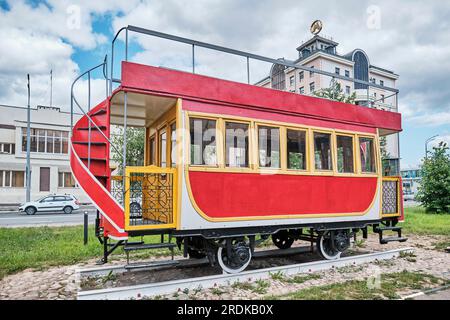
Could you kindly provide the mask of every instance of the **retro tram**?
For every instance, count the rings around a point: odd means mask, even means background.
[[[74,94],[72,85],[72,110],[83,110],[84,116],[72,126],[70,159],[73,175],[98,209],[96,223],[96,234],[104,248],[103,262],[107,262],[108,256],[117,246],[123,246],[126,253],[141,249],[170,248],[179,247],[186,257],[196,259],[205,257],[228,273],[240,272],[249,266],[256,244],[271,237],[274,245],[281,249],[289,248],[297,240],[316,242],[317,251],[326,259],[338,259],[360,230],[365,238],[369,230],[379,233],[380,243],[405,240],[397,223],[403,219],[402,197],[400,176],[382,176],[380,137],[401,132],[401,117],[399,113],[354,105],[194,74],[195,62],[192,73],[128,62],[128,34],[132,32],[179,42],[192,46],[192,59],[198,46],[243,57],[247,62],[247,73],[249,60],[258,60],[291,68],[310,69],[282,61],[132,26],[121,29],[113,41],[111,62],[105,61],[81,76],[90,78],[95,69],[104,70],[106,99],[94,107],[82,105]],[[111,142],[112,125],[126,127],[145,127],[145,157],[143,166],[131,166],[126,163],[127,144],[115,145]],[[114,46],[119,34],[125,34],[125,58],[121,63],[120,78],[114,76]],[[119,167],[125,169],[116,176],[111,174],[110,154],[113,150],[125,159]],[[139,241],[145,235],[162,235],[157,244]],[[332,74],[367,87],[375,84]],[[394,231],[395,236],[384,238],[383,231]],[[319,75],[332,75],[320,70],[315,70]],[[140,267],[130,263],[129,268]]]

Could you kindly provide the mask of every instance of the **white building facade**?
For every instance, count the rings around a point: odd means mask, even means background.
[[[62,111],[58,108],[39,106],[30,110],[30,125],[31,129],[30,142],[31,192],[31,200],[50,194],[74,194],[82,204],[90,202],[81,188],[77,187],[71,173],[69,158],[70,113]],[[0,205],[16,205],[26,201],[26,162],[27,122],[27,107],[21,107],[0,105]],[[75,114],[74,121],[78,120],[80,116]]]
[[[372,65],[367,54],[359,48],[343,55],[337,53],[338,42],[316,35],[297,48],[299,58],[290,62],[300,66],[312,68],[347,77],[370,82],[385,87],[396,88],[396,82],[400,76],[391,71]],[[273,65],[269,76],[255,84],[269,88],[294,92],[299,94],[312,95],[318,90],[330,87],[333,78],[316,73],[292,68],[287,68],[281,65]],[[355,104],[396,112],[398,111],[397,95],[390,91],[379,88],[375,88],[345,80],[334,78],[335,82],[339,83],[344,94],[348,96],[355,94]],[[384,172],[388,175],[399,175],[399,139],[398,134],[386,135],[386,151],[387,157],[384,161]]]

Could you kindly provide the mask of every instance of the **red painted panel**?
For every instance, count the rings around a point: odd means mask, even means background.
[[[312,97],[245,84],[173,70],[148,66],[127,62],[122,62],[122,89],[142,89],[157,93],[179,96],[183,98],[202,99],[211,101],[236,104],[241,107],[269,109],[273,112],[288,113],[357,124],[397,131],[401,131],[401,114],[363,107]]]
[[[217,105],[198,102],[188,100],[184,100],[182,105],[184,110],[209,113],[245,117],[249,118],[282,122],[290,123],[307,126],[313,126],[325,128],[338,129],[350,131],[355,131],[376,134],[376,128],[351,124],[304,117],[301,117],[270,112],[257,110],[248,110],[231,106]]]
[[[274,215],[300,215],[304,214],[349,213],[363,212],[369,208],[376,193],[378,177],[344,177],[287,175],[268,175],[248,173],[223,173],[190,171],[189,178],[193,196],[199,208],[208,216],[212,218],[243,217]]]

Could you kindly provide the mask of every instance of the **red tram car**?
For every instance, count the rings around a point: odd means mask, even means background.
[[[98,209],[96,232],[104,247],[104,261],[117,246],[122,245],[127,253],[133,250],[180,246],[190,258],[207,258],[228,273],[243,271],[250,262],[255,245],[271,236],[275,245],[281,249],[289,248],[295,240],[315,241],[319,252],[325,259],[337,259],[350,245],[352,239],[359,230],[366,236],[369,227],[380,234],[380,242],[405,241],[397,224],[403,217],[401,182],[400,177],[383,177],[379,137],[401,132],[401,114],[343,103],[173,70],[122,61],[120,80],[105,74],[107,95],[105,100],[90,110],[74,125],[71,140],[71,167],[75,178]],[[145,166],[133,167],[123,163],[124,172],[118,176],[111,176],[110,153],[112,148],[123,154],[128,146],[113,146],[110,139],[112,125],[145,127]],[[207,44],[129,26],[121,30],[138,32],[199,46]],[[161,243],[130,242],[131,237],[160,233]],[[214,49],[269,62],[274,60],[213,45]],[[382,237],[385,230],[395,230],[399,236],[388,238]],[[74,95],[73,104],[81,107]],[[106,61],[97,67],[107,68]],[[121,83],[112,91],[114,82]],[[176,245],[165,238],[175,239]]]

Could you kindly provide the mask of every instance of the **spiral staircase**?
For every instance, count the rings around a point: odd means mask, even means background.
[[[110,127],[109,100],[107,99],[89,111],[73,126],[71,139],[70,156],[71,169],[76,181],[95,205],[101,214],[99,226],[103,237],[118,240],[126,240],[128,236],[124,229],[124,207],[111,195],[110,190],[111,171],[109,165],[110,143]]]

